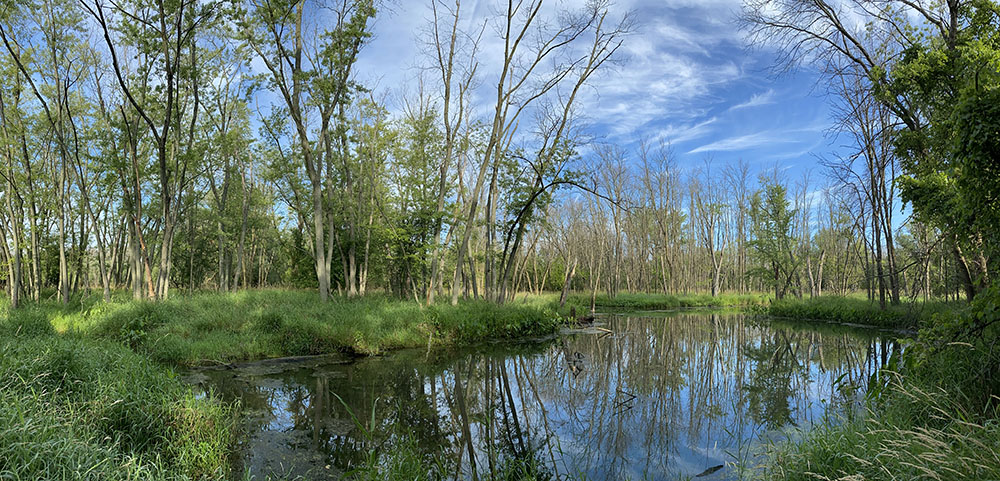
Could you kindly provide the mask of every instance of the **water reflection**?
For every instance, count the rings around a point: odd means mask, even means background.
[[[738,474],[725,464],[744,459],[756,439],[779,436],[787,426],[806,426],[854,401],[855,390],[886,360],[892,344],[872,333],[839,327],[758,322],[741,314],[687,313],[648,316],[616,316],[605,319],[604,330],[568,334],[550,342],[488,347],[448,353],[409,351],[351,362],[332,360],[211,372],[209,383],[227,397],[239,399],[252,415],[241,468],[257,474],[306,475],[310,478],[335,478],[374,457],[390,455],[403,447],[419,452],[446,479],[487,479],[490,473],[529,471],[539,479],[587,478],[592,479],[678,479],[704,474],[704,479],[731,479]]]

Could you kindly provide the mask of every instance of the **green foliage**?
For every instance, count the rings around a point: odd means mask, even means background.
[[[308,244],[305,240],[301,229],[292,229],[283,242],[283,247],[287,261],[287,270],[283,273],[282,284],[295,288],[311,288],[317,285],[317,279],[315,265],[308,251]]]
[[[127,349],[112,343],[90,341],[70,336],[49,335],[30,339],[1,339],[0,344],[0,396],[5,400],[0,406],[0,479],[225,479],[229,473],[228,456],[234,442],[236,420],[233,409],[209,397],[196,398],[168,372]]]
[[[996,25],[1000,15],[1000,7],[995,1],[982,0],[955,7],[956,23],[959,27],[951,37],[911,33],[910,44],[902,58],[888,69],[873,72],[872,79],[876,94],[884,101],[897,107],[897,114],[903,112],[904,125],[895,134],[895,149],[904,171],[897,181],[904,201],[912,204],[917,219],[941,229],[952,243],[966,252],[973,264],[972,273],[980,282],[965,287],[970,295],[985,287],[992,268],[981,261],[989,257],[996,258],[997,222],[1000,218],[1000,193],[996,186],[1000,178],[997,167],[1000,115],[997,105],[1000,86],[1000,33]]]
[[[913,368],[908,376],[923,385],[941,387],[957,399],[961,399],[965,408],[974,413],[980,413],[998,405],[1000,393],[1000,353],[994,347],[1000,335],[1000,286],[996,282],[980,293],[966,309],[939,313],[920,333],[919,341],[909,350],[906,360]]]
[[[956,179],[956,186],[968,204],[965,208],[970,211],[971,221],[983,234],[983,247],[991,258],[1000,257],[1000,228],[1000,174],[1000,82],[986,90],[977,90],[966,95],[954,112],[955,136],[951,146],[953,154],[961,170]],[[1000,56],[1000,47],[996,52]]]
[[[798,263],[792,251],[795,242],[791,232],[795,211],[790,208],[785,187],[779,183],[762,179],[762,188],[753,195],[750,204],[750,227],[753,238],[749,244],[763,262],[765,266],[749,270],[746,275],[759,278],[764,284],[774,288],[776,298],[780,299],[784,297],[798,269]]]

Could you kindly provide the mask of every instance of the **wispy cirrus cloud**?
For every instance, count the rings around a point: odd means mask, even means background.
[[[824,100],[814,93],[815,75],[795,73],[776,78],[768,76],[768,66],[774,61],[771,49],[747,51],[743,33],[734,22],[743,0],[614,0],[614,15],[633,10],[637,30],[621,45],[621,64],[598,72],[576,100],[578,130],[596,141],[613,143],[632,151],[640,141],[673,144],[681,164],[698,164],[706,152],[721,163],[738,161],[751,151],[755,159],[801,168],[816,163],[814,154],[833,149],[822,131],[831,124]],[[421,36],[431,17],[428,0],[398,1],[376,21],[375,37],[362,53],[356,69],[360,81],[369,88],[393,91],[390,102],[398,103],[417,92],[416,79],[421,73],[433,92],[434,76],[420,68],[428,62],[428,48]],[[495,22],[487,20],[503,8],[503,1],[471,0],[462,4],[464,29],[477,33],[486,25],[478,57],[478,82],[471,92],[471,116],[475,119],[491,119],[503,46],[498,37]],[[587,0],[546,0],[546,19],[559,8],[580,8]],[[525,136],[533,135],[529,128],[521,128]]]
[[[754,133],[725,138],[700,146],[687,152],[689,154],[693,154],[707,152],[723,152],[747,150],[764,147],[769,147],[779,144],[792,144],[799,143],[802,141],[789,137],[788,132],[770,131]]]
[[[754,94],[750,99],[742,103],[734,105],[728,109],[729,111],[750,108],[772,104],[776,102],[776,97],[774,89],[769,89],[766,91],[758,94]]]
[[[650,139],[651,142],[656,143],[663,141],[673,143],[677,143],[695,140],[710,135],[714,126],[718,121],[718,117],[712,117],[706,120],[692,124],[668,125],[660,129]]]

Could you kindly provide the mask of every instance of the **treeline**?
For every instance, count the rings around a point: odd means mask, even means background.
[[[708,161],[694,170],[680,168],[666,147],[642,147],[632,154],[618,148],[600,148],[594,171],[609,201],[593,196],[575,196],[551,207],[543,225],[529,236],[522,287],[537,291],[566,289],[609,292],[720,293],[771,292],[775,297],[862,293],[884,305],[918,297],[957,298],[960,287],[953,260],[939,230],[916,222],[894,224],[893,215],[899,208],[890,176],[882,176],[874,187],[888,193],[873,205],[866,202],[869,186],[831,182],[829,174],[812,184],[810,176],[833,173],[834,164],[806,173],[800,178],[788,179],[776,168],[755,176],[746,162],[724,165]]]
[[[358,80],[374,73],[356,70],[376,21],[390,21],[372,0],[240,0],[188,2],[38,0],[5,5],[0,12],[0,171],[3,280],[13,305],[53,289],[64,303],[80,290],[128,288],[136,298],[165,299],[172,289],[236,289],[270,286],[316,287],[324,300],[332,293],[353,296],[377,290],[426,303],[466,296],[505,302],[521,290],[627,291],[674,292],[771,291],[778,297],[864,291],[884,305],[917,296],[973,297],[988,281],[991,228],[973,204],[989,172],[968,167],[969,159],[996,159],[995,153],[966,151],[944,139],[965,133],[950,115],[955,95],[986,95],[996,83],[995,62],[977,70],[965,44],[993,48],[995,4],[951,2],[912,25],[894,16],[875,16],[872,31],[855,38],[825,2],[789,3],[774,11],[749,2],[743,15],[750,32],[793,50],[814,41],[825,54],[809,58],[828,69],[840,112],[840,132],[857,148],[853,155],[829,159],[801,179],[706,161],[695,170],[681,168],[666,145],[617,146],[591,141],[581,120],[588,82],[620,60],[618,50],[634,29],[631,14],[601,0],[572,11],[535,0],[500,3],[481,19],[460,1],[429,0],[431,16],[420,34],[424,56],[412,89],[388,92]],[[957,57],[946,83],[928,81],[915,63],[938,54]],[[899,13],[914,8],[909,2],[858,2]],[[915,208],[912,220],[897,219],[901,199]],[[806,36],[796,22],[824,28]]]

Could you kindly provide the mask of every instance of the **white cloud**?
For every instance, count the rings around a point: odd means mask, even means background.
[[[761,132],[738,136],[721,139],[701,146],[687,152],[689,154],[705,152],[730,151],[736,151],[768,146],[776,144],[785,144],[798,143],[801,141],[789,138],[788,132],[769,131]]]
[[[673,125],[669,125],[664,128],[660,129],[652,139],[653,143],[661,141],[666,141],[672,143],[678,143],[697,139],[708,135],[711,130],[712,125],[718,121],[718,117],[713,117],[709,119],[695,124]]]
[[[759,94],[755,94],[747,101],[733,106],[728,109],[731,111],[747,108],[751,108],[775,103],[776,99],[774,89],[768,89],[767,91]]]

